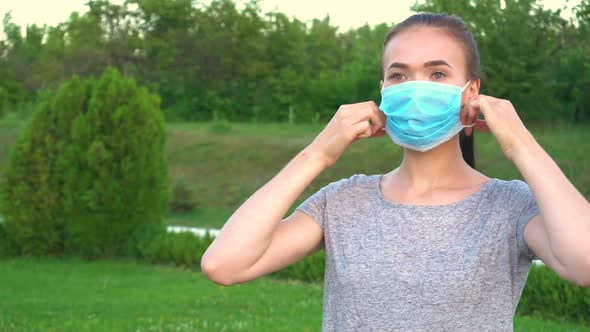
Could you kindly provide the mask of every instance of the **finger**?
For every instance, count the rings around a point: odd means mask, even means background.
[[[375,108],[374,112],[375,116],[377,119],[378,120],[377,123],[379,125],[379,129],[385,128],[386,124],[387,118],[384,112],[376,105],[375,104]]]
[[[472,135],[473,131],[473,127],[465,127],[464,129],[465,135],[470,136]]]
[[[377,129],[377,131],[372,133],[371,138],[376,138],[384,136],[386,133],[385,131],[381,129]]]
[[[374,102],[367,102],[362,108],[353,114],[351,118],[354,122],[358,122],[366,120],[370,120],[375,128],[384,128],[386,121],[386,116],[378,107]]]
[[[372,136],[372,132],[371,125],[369,122],[369,127],[366,129],[362,135],[363,137],[367,138]]]
[[[371,138],[375,138],[383,136],[386,134],[385,129],[386,128],[378,128],[377,126],[373,125],[372,125],[371,129],[372,131]]]
[[[487,97],[483,96],[486,98],[482,98],[479,102],[479,108],[485,119],[489,120],[489,122],[493,127],[493,122],[495,119],[495,112],[493,112],[491,104],[492,105],[497,105],[497,102],[490,97]],[[488,123],[486,123],[486,127],[487,125]]]
[[[485,95],[483,95],[479,94],[473,101],[477,104],[477,109],[485,118],[487,113],[489,113],[492,109],[491,105],[493,104],[497,104],[498,99],[496,98]]]
[[[478,131],[487,132],[485,133],[490,133],[491,131],[487,124],[485,120],[479,119],[477,119],[474,126]]]
[[[476,121],[479,111],[479,103],[476,98],[465,103],[463,107],[460,112],[460,119],[462,124],[466,126],[470,126]]]
[[[361,138],[365,138],[370,137],[372,133],[371,130],[371,124],[367,121],[362,121],[352,125],[351,130],[353,134],[354,137]]]
[[[384,112],[377,107],[375,112],[374,113],[375,118],[376,117],[377,121],[373,121],[372,128],[373,136],[377,133],[383,133],[383,131],[386,125],[386,116]]]

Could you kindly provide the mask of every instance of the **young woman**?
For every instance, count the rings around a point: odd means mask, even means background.
[[[323,329],[327,331],[386,331],[390,330],[511,331],[513,318],[532,260],[540,259],[563,278],[582,286],[590,287],[590,205],[568,180],[523,124],[509,101],[479,94],[480,68],[477,46],[462,20],[454,16],[424,13],[412,16],[394,28],[386,38],[382,60],[382,101],[379,107],[373,101],[341,106],[324,130],[280,172],[241,206],[227,222],[202,259],[202,270],[213,281],[225,285],[249,281],[292,264],[323,248],[326,252]],[[317,175],[335,162],[354,141],[385,134],[403,147],[404,155],[401,165],[385,175],[356,175],[328,185],[310,197],[289,217],[282,219],[295,200]],[[475,129],[493,134],[507,157],[515,164],[526,181],[491,179],[472,168],[462,156],[459,140],[461,130],[469,137]]]

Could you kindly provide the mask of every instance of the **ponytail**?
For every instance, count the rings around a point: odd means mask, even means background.
[[[463,129],[460,133],[459,142],[460,140],[460,146],[463,158],[467,163],[469,165],[474,169],[476,168],[475,164],[474,143],[474,130],[471,135],[466,135]]]

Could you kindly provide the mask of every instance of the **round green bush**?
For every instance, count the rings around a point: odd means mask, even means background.
[[[194,191],[192,189],[188,184],[186,179],[182,178],[177,180],[176,180],[173,186],[171,198],[170,203],[170,211],[177,213],[183,213],[190,212],[196,209],[197,205]]]
[[[159,106],[159,98],[136,84],[133,79],[123,77],[114,69],[108,68],[98,80],[73,78],[61,86],[56,94],[46,98],[17,142],[3,179],[0,201],[0,212],[4,215],[6,232],[25,255],[56,255],[69,254],[90,258],[122,255],[127,252],[127,239],[139,225],[161,223],[167,210],[168,195],[167,180],[167,163],[164,152],[165,136],[165,125]]]

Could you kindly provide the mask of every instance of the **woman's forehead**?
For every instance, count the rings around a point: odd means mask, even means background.
[[[442,60],[447,62],[454,68],[458,70],[466,70],[466,61],[465,52],[461,43],[448,32],[441,28],[429,27],[417,27],[409,28],[399,33],[387,43],[383,55],[383,65],[385,69],[392,63],[397,63],[406,64],[411,67],[421,67],[426,63],[436,60]]]

